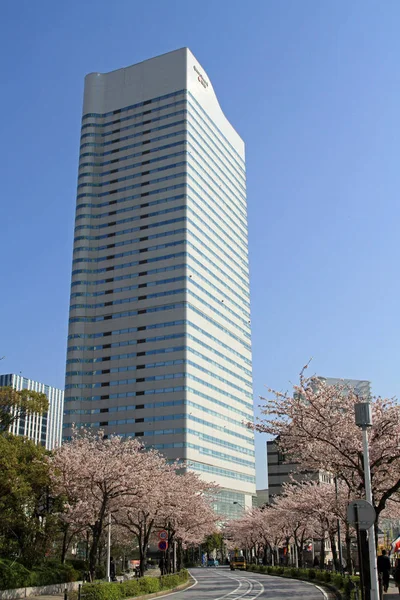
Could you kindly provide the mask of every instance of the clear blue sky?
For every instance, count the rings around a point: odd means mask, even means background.
[[[84,74],[94,71],[107,72],[183,46],[189,46],[210,76],[224,112],[247,143],[247,160],[255,398],[264,392],[264,385],[287,390],[304,363],[314,356],[312,370],[327,376],[371,379],[375,394],[399,395],[399,223],[400,3],[396,0],[249,0],[123,0],[105,1],[3,0],[0,9],[1,80],[1,172],[0,269],[1,285],[0,340],[1,372],[16,372],[63,388],[81,108]],[[264,454],[264,440],[257,441],[258,452]]]

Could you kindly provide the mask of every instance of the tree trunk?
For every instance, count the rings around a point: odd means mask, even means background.
[[[323,570],[325,569],[325,558],[326,554],[325,549],[325,533],[321,539],[320,552],[320,569]]]
[[[330,534],[329,536],[333,558],[334,568],[336,572],[340,572],[340,567],[338,557],[338,553],[336,545],[335,535],[334,534]]]
[[[102,552],[100,546],[99,548],[99,543],[102,531],[102,521],[98,520],[92,528],[92,542],[89,553],[89,569],[91,580],[94,580],[97,559],[98,551]]]
[[[65,562],[66,555],[68,548],[67,540],[68,538],[68,533],[69,525],[67,525],[64,531],[62,543],[61,558],[61,563],[64,564]]]
[[[347,522],[345,525],[345,538],[346,550],[346,554],[347,572],[351,575],[353,572],[353,564],[351,552],[351,543],[350,528]]]
[[[182,544],[181,540],[179,540],[177,546],[177,571],[179,572],[182,568],[182,563],[183,553]]]

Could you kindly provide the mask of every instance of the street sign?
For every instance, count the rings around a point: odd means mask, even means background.
[[[167,540],[168,538],[168,534],[166,530],[160,530],[158,533],[158,538],[161,540]]]
[[[158,547],[160,551],[166,551],[168,547],[168,542],[164,540],[162,540],[158,543]]]
[[[375,510],[371,504],[365,500],[359,499],[350,502],[347,509],[347,520],[351,525],[356,525],[356,508],[358,515],[358,525],[360,530],[366,530],[370,528],[374,523],[376,518]]]

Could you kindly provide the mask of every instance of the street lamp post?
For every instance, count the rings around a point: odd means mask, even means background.
[[[112,581],[111,580],[111,569],[110,571],[111,563],[111,513],[109,513],[108,518],[108,527],[107,548],[107,560],[106,577],[108,582]]]
[[[234,506],[235,505],[239,505],[245,512],[246,509],[244,505],[237,501],[233,501]],[[245,554],[246,562],[248,559],[248,550],[246,545],[245,550]]]
[[[369,455],[368,432],[368,427],[372,427],[372,421],[371,406],[370,402],[355,403],[355,419],[356,425],[362,429],[363,451],[364,474],[365,484],[366,500],[373,506]],[[368,540],[369,556],[370,574],[371,600],[379,600],[379,588],[376,556],[375,535],[375,530],[374,523],[368,530]]]

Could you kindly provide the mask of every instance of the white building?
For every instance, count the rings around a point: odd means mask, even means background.
[[[106,435],[138,436],[173,459],[182,459],[209,481],[217,481],[222,487],[218,510],[230,517],[240,513],[242,504],[250,507],[255,490],[254,436],[242,423],[253,420],[248,258],[244,144],[222,112],[207,73],[187,47],[107,74],[91,73],[85,79],[74,246],[67,361],[64,436],[70,438],[72,423],[103,429]]]
[[[62,427],[64,396],[64,391],[60,389],[29,379],[20,375],[12,374],[0,375],[0,387],[11,387],[18,391],[25,389],[45,394],[47,397],[49,404],[48,412],[41,415],[34,413],[23,415],[12,423],[10,428],[10,432],[15,435],[21,435],[33,440],[36,444],[40,444],[51,450],[61,445],[62,437]]]

